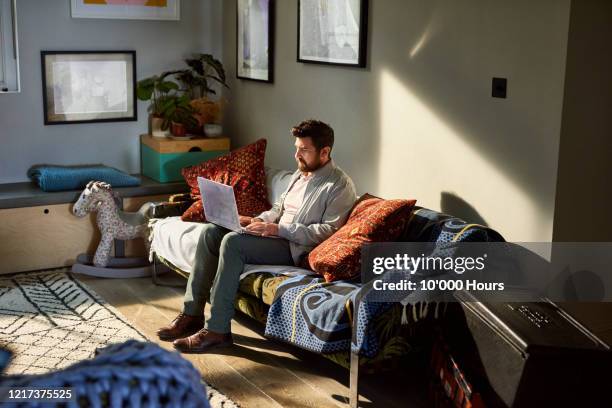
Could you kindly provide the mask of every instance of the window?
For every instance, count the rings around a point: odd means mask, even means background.
[[[19,92],[18,48],[17,35],[16,0],[0,0],[0,93],[11,92]]]

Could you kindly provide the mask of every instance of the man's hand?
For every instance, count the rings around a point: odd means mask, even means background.
[[[245,227],[254,222],[260,222],[264,221],[259,218],[246,216],[239,215],[239,221],[241,226],[244,227]]]
[[[258,221],[254,221],[246,227],[247,231],[256,235],[259,235],[264,237],[269,236],[278,236],[278,224],[273,223],[269,223]]]
[[[252,217],[239,215],[239,222],[242,227],[245,227],[252,223],[253,219]]]

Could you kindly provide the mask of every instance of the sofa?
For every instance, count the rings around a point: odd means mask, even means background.
[[[437,304],[430,308],[425,304],[404,305],[397,303],[375,308],[375,312],[357,313],[355,302],[351,301],[346,304],[345,311],[340,318],[345,320],[349,330],[345,332],[344,342],[337,342],[340,346],[328,349],[320,354],[351,371],[351,404],[356,407],[358,378],[359,371],[372,372],[397,366],[407,359],[413,358],[426,359],[433,343],[434,327],[443,315],[444,308]],[[151,249],[156,266],[153,279],[157,279],[157,261],[183,276],[188,277],[195,255],[195,246],[203,224],[182,222],[178,215],[192,204],[189,195],[174,195],[165,203],[157,204],[154,210],[155,221],[151,226],[152,244]],[[282,267],[259,265],[247,265],[241,279],[235,303],[235,309],[265,324],[273,304],[279,297],[286,296],[289,291],[279,291],[283,284],[302,277],[310,283],[324,280],[309,270],[293,266]],[[449,242],[454,241],[503,241],[502,236],[493,230],[479,225],[469,224],[456,217],[417,206],[412,211],[399,241]],[[293,172],[266,168],[266,181],[269,201],[274,202],[286,188]],[[368,333],[370,347],[370,353],[356,346],[355,332],[359,322],[359,329]],[[358,281],[345,282],[335,282],[330,285],[344,285],[352,289],[356,295],[350,299],[360,299],[360,292],[367,289]],[[316,351],[309,347],[298,344],[304,348]]]

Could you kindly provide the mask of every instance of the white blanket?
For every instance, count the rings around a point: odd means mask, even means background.
[[[153,238],[151,244],[151,250],[183,271],[192,274],[196,256],[196,250],[199,237],[204,227],[203,223],[184,222],[177,216],[157,220],[153,227]]]
[[[199,238],[204,226],[202,223],[184,222],[178,217],[170,217],[158,220],[153,224],[152,235],[151,250],[183,271],[187,273],[192,273],[196,257],[196,250]],[[316,272],[290,265],[285,266],[273,265],[246,265],[240,279],[253,273],[265,272],[277,275],[295,276],[300,275],[312,275]]]

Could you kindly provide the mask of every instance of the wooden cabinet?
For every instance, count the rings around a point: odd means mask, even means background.
[[[59,204],[55,205],[5,209],[0,210],[0,274],[12,273],[24,271],[59,267],[73,264],[77,255],[84,252],[91,253],[95,252],[99,236],[93,214],[83,218],[76,218],[72,213],[72,204]]]
[[[100,239],[94,213],[80,219],[72,214],[72,205],[78,198],[80,191],[53,193],[44,193],[31,183],[0,184],[0,274],[5,274],[54,268],[72,265],[79,254],[84,253],[94,254]],[[123,207],[127,211],[137,211],[143,203],[150,201],[155,202],[167,200],[169,195],[188,191],[185,183],[169,183],[161,184],[144,177],[142,186],[115,189],[122,198]],[[142,239],[126,241],[125,246],[120,243],[116,248],[118,254],[125,253],[125,256],[144,256],[144,247]]]
[[[229,152],[230,145],[230,141],[228,137],[208,138],[196,138],[188,140],[177,140],[166,138],[153,137],[149,135],[141,135],[141,168],[142,174],[160,182],[171,182],[183,179],[181,173],[182,168],[194,165],[216,158]]]

